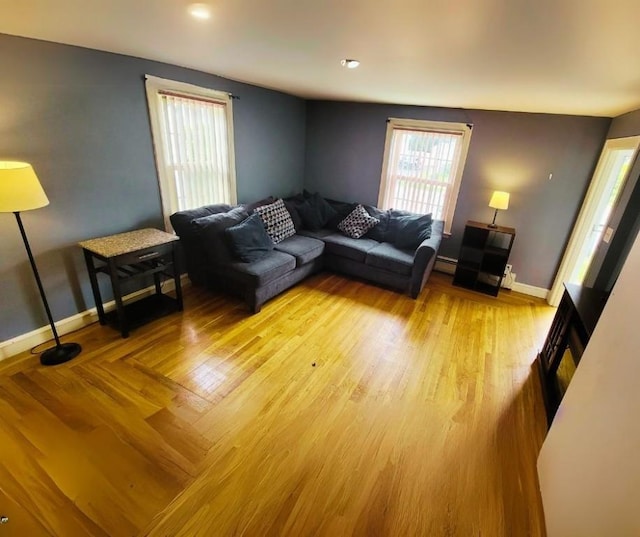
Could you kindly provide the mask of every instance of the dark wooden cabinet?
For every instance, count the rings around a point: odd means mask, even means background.
[[[603,291],[585,287],[579,285],[566,283],[564,293],[542,349],[537,359],[541,378],[541,384],[549,426],[552,421],[563,395],[557,376],[558,368],[568,347],[576,368],[607,301],[609,294]]]
[[[500,226],[492,227],[487,224],[472,221],[468,221],[465,228],[453,282],[457,286],[463,287],[485,293],[494,296],[498,294],[516,233],[514,228]]]

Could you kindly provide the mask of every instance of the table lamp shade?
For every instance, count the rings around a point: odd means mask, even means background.
[[[38,179],[32,166],[28,163],[12,161],[0,161],[0,212],[17,212],[40,208],[49,204],[49,201]]]
[[[508,192],[498,191],[494,191],[490,200],[489,206],[495,209],[504,210],[508,209],[509,201],[509,196],[510,196]]]

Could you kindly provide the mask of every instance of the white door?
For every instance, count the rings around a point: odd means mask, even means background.
[[[607,231],[608,223],[620,193],[623,189],[631,167],[635,159],[640,143],[640,136],[607,140],[604,147],[572,234],[566,251],[547,300],[553,306],[557,306],[564,290],[563,283],[582,284],[592,261],[598,245],[602,239],[609,241],[613,230]]]

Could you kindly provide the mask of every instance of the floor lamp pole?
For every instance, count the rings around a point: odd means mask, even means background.
[[[61,343],[54,322],[36,265],[30,247],[26,233],[24,229],[19,211],[14,212],[16,219],[31,266],[50,325],[56,344],[56,346],[46,350],[40,355],[40,360],[43,365],[55,365],[63,363],[70,360],[76,356],[81,352],[81,346],[76,343]]]

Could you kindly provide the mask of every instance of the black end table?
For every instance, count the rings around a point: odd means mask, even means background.
[[[129,337],[129,329],[166,314],[183,310],[183,304],[180,277],[177,260],[177,248],[179,237],[156,229],[148,228],[84,241],[79,243],[83,250],[99,320],[102,325],[109,323],[119,327],[123,338]],[[153,276],[156,293],[124,305],[122,294],[122,282],[149,276]],[[105,314],[97,278],[97,273],[104,273],[110,277],[116,308],[112,314]],[[176,298],[162,294],[160,275],[170,276],[174,281]],[[102,262],[96,266],[95,260]]]

